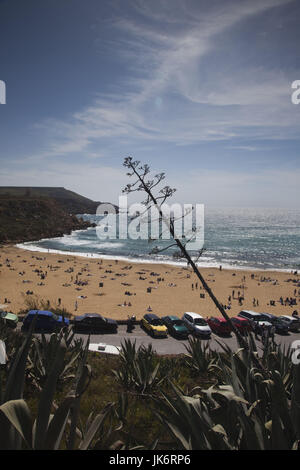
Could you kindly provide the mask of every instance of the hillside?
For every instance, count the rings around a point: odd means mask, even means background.
[[[96,209],[100,202],[93,201],[72,191],[66,189],[62,187],[28,187],[0,186],[0,199],[12,197],[16,197],[25,201],[29,198],[50,198],[56,200],[64,210],[71,214],[96,213]]]
[[[90,224],[72,215],[55,199],[43,197],[30,197],[6,196],[2,195],[0,198],[0,243],[31,241],[46,238],[61,236],[64,234],[69,234],[73,230],[83,229],[87,228]]]

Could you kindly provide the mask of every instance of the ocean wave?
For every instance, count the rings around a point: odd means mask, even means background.
[[[32,244],[32,242],[27,242],[14,245],[18,248],[34,252],[44,253],[48,253],[78,257],[99,259],[110,260],[114,261],[115,260],[127,262],[134,264],[149,264],[155,265],[155,264],[179,267],[187,267],[187,261],[173,261],[166,258],[162,260],[155,258],[136,258],[125,256],[117,256],[94,253],[89,253],[68,251],[45,248]],[[248,271],[252,271],[285,272],[291,272],[291,269],[282,269],[270,267],[265,269],[252,266],[239,266],[226,263],[213,262],[211,263],[198,261],[196,264],[200,268],[213,268],[217,269],[221,265],[223,269],[227,270]]]

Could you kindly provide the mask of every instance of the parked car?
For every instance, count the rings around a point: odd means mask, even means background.
[[[206,320],[200,315],[196,313],[192,312],[185,312],[182,318],[183,321],[189,330],[195,335],[204,337],[208,339],[211,337],[211,329],[208,324]]]
[[[3,319],[4,323],[8,326],[15,329],[18,323],[18,316],[15,314],[1,310],[0,311],[0,318]]]
[[[44,332],[52,332],[65,326],[69,326],[69,319],[61,316],[57,315],[50,311],[34,310],[30,310],[25,317],[23,321],[22,330],[28,330],[33,320],[36,318],[35,326],[34,327],[34,331],[39,332],[37,331]]]
[[[231,317],[231,320],[234,325],[238,330],[240,333],[244,335],[245,334],[248,332],[252,331],[252,328],[250,322],[246,318],[240,317]]]
[[[242,310],[238,315],[238,317],[245,318],[253,325],[259,335],[261,333],[263,328],[268,328],[268,329],[272,327],[272,323],[269,323],[271,322],[265,320],[260,313],[248,310]]]
[[[207,318],[207,323],[213,332],[220,335],[230,335],[231,333],[231,328],[229,323],[222,317],[212,317],[208,319]]]
[[[184,339],[188,339],[189,331],[183,321],[176,316],[166,316],[162,318],[162,322],[166,325],[170,334],[178,338]]]
[[[75,332],[95,333],[99,332],[112,333],[117,333],[118,325],[116,320],[104,317],[97,313],[87,313],[82,315],[74,317],[73,323],[73,327]]]
[[[285,315],[277,317],[288,325],[290,331],[295,332],[299,332],[300,328],[300,321],[297,319],[291,316]]]
[[[164,325],[162,321],[157,315],[153,314],[145,314],[141,321],[141,325],[148,333],[154,337],[167,337],[168,328]]]
[[[261,313],[262,318],[271,323],[275,328],[275,332],[281,334],[288,334],[289,330],[289,327],[288,322],[287,322],[283,320],[279,317],[273,314],[267,313]]]

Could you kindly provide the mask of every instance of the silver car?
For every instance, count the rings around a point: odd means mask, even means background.
[[[211,329],[204,318],[200,315],[196,313],[192,312],[185,312],[182,318],[182,319],[184,323],[187,327],[195,336],[199,336],[204,337],[208,339],[211,337],[211,333],[212,333]]]

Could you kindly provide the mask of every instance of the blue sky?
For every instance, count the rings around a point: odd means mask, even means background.
[[[95,200],[117,202],[121,189],[129,181],[121,162],[128,155],[151,165],[155,172],[165,171],[169,185],[179,188],[175,200],[187,203],[197,202],[215,206],[259,206],[298,207],[300,167],[299,151],[300,127],[300,106],[291,103],[292,81],[300,79],[300,60],[299,39],[300,2],[293,0],[100,0],[0,0],[0,80],[6,81],[7,103],[0,106],[0,185],[63,186]]]

